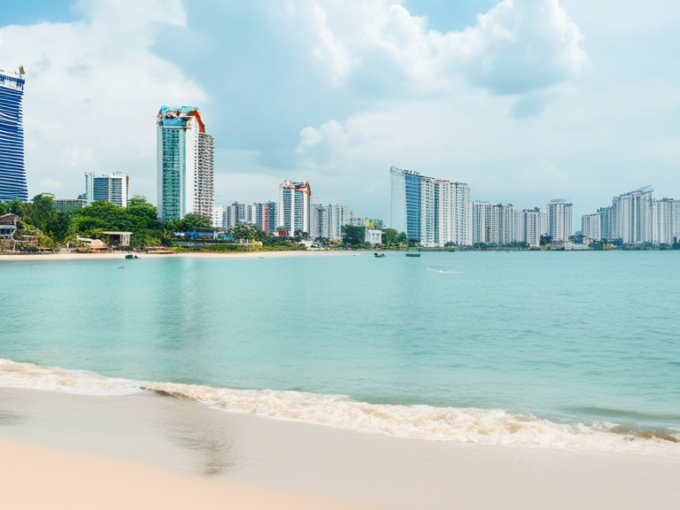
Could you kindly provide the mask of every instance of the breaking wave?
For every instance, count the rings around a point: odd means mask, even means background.
[[[65,391],[76,393],[107,395],[123,395],[146,390],[193,401],[225,411],[249,413],[272,418],[293,420],[370,433],[383,433],[398,437],[426,440],[502,445],[554,448],[570,450],[610,451],[639,454],[680,454],[680,433],[674,432],[641,430],[606,422],[571,424],[560,424],[528,415],[511,414],[501,410],[486,410],[470,408],[439,408],[427,406],[378,405],[352,401],[341,395],[326,395],[289,391],[259,390],[236,390],[196,385],[136,381],[103,377],[89,372],[46,367],[0,359],[0,387],[7,387]]]
[[[458,271],[450,271],[432,268],[427,268],[427,271],[435,272],[441,274],[462,274],[462,272]]]

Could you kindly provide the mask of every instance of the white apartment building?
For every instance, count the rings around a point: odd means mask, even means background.
[[[573,205],[562,198],[551,201],[548,205],[548,234],[552,237],[553,241],[568,241],[573,231],[573,222],[572,215]]]
[[[218,228],[220,229],[225,228],[226,207],[220,206],[213,206],[211,212],[211,226],[214,228]]]
[[[659,200],[654,200],[652,206],[652,227],[653,231],[652,235],[654,244],[672,244],[680,240],[680,201],[667,198]]]
[[[197,108],[188,106],[176,107],[162,106],[157,116],[157,171],[158,211],[161,221],[165,222],[183,218],[187,214],[191,213],[211,218],[214,194],[214,138],[205,132],[205,126]]]
[[[615,237],[620,238],[627,244],[632,244],[649,243],[653,242],[653,213],[652,208],[653,200],[652,196],[653,190],[650,185],[643,188],[624,194],[614,198],[612,206],[613,210],[613,228]]]
[[[492,204],[491,208],[490,221],[488,227],[488,242],[494,244],[502,245],[512,243],[514,239],[514,210],[512,204]]]
[[[525,215],[525,211],[514,210],[513,215],[513,242],[526,242],[526,234]]]
[[[380,230],[369,229],[367,228],[365,232],[365,242],[371,245],[376,246],[382,245],[382,240],[383,232]]]
[[[289,236],[293,236],[300,232],[305,233],[310,233],[310,207],[311,189],[308,181],[294,181],[286,180],[280,186],[280,193],[278,213],[279,215],[279,226],[289,232]]]
[[[472,244],[483,243],[489,243],[489,237],[488,232],[491,219],[491,211],[492,203],[481,201],[472,202],[471,208],[472,224]]]
[[[96,178],[94,173],[89,172],[85,174],[86,190],[84,196],[85,202],[88,206],[97,201],[109,202],[121,207],[126,207],[129,199],[129,177],[126,173],[120,172],[115,172],[109,175],[104,175]]]
[[[391,167],[391,227],[400,232],[405,232],[409,238],[429,247],[440,246],[450,243],[465,245],[472,245],[472,225],[469,188],[467,184],[456,181],[450,181],[422,176],[417,172]]]
[[[310,227],[310,236],[313,240],[319,237],[331,240],[342,240],[342,227],[347,224],[347,219],[344,206],[336,204],[330,204],[326,206],[319,204],[311,204]]]
[[[602,239],[601,226],[601,218],[599,214],[591,214],[582,216],[582,220],[581,231],[583,236],[589,239],[596,240]]]
[[[534,247],[539,247],[540,245],[542,223],[542,211],[537,208],[532,210],[526,210],[522,211],[523,237],[519,242],[525,242]]]

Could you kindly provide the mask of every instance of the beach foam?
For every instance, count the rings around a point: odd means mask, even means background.
[[[432,268],[427,268],[427,271],[435,272],[441,274],[462,274],[462,272],[458,271],[449,271],[440,269]]]
[[[642,431],[607,422],[598,422],[590,424],[559,424],[527,415],[512,414],[501,410],[486,410],[470,408],[439,408],[427,406],[378,405],[351,401],[343,395],[322,395],[302,392],[263,390],[236,390],[196,385],[135,381],[102,377],[88,372],[46,367],[0,359],[0,386],[106,395],[122,395],[145,390],[195,401],[224,411],[248,413],[278,419],[293,420],[370,433],[383,433],[398,437],[439,441],[451,441],[482,444],[554,448],[570,450],[611,451],[639,454],[680,454],[680,437],[679,433]]]

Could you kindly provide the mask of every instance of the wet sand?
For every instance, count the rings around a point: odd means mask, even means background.
[[[225,484],[216,492],[245,489],[256,491],[244,499],[256,505],[257,491],[265,498],[269,491],[305,498],[319,498],[314,509],[331,500],[341,505],[402,509],[524,509],[528,508],[583,509],[672,509],[680,507],[680,459],[660,456],[573,452],[549,449],[476,445],[406,439],[220,411],[193,402],[146,392],[124,396],[87,396],[48,391],[0,388],[0,440],[12,445],[0,444],[3,484],[15,488],[30,481],[32,487],[49,487],[58,497],[75,498],[79,488],[87,484],[78,480],[83,471],[102,474],[93,478],[93,491],[124,508],[136,480],[148,480],[138,488],[141,502],[166,486],[201,497],[207,482]],[[13,470],[8,448],[26,448],[20,445],[79,452],[75,464],[44,455],[67,455],[47,450],[12,450],[36,466],[55,461],[71,485],[54,485],[45,469],[16,468],[14,482],[3,483]],[[115,460],[120,491],[106,493],[104,464]],[[40,491],[24,491],[25,499],[39,505]],[[76,505],[72,508],[108,508],[103,506]],[[148,506],[144,508],[173,508],[172,506]],[[212,508],[213,503],[206,501],[203,508]],[[10,508],[36,508],[40,506],[19,506]],[[282,504],[269,508],[288,508]]]

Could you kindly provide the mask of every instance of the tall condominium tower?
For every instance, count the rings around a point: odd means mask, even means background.
[[[95,177],[95,173],[85,173],[86,187],[85,195],[86,205],[90,206],[93,202],[100,201],[112,203],[120,207],[127,207],[129,196],[129,176],[121,172],[116,172],[112,174],[99,177]]]
[[[512,204],[492,204],[491,208],[490,221],[488,227],[488,240],[487,242],[500,245],[512,243],[514,239],[514,232],[515,218],[514,209]]]
[[[567,241],[572,234],[573,229],[572,222],[572,215],[573,205],[562,198],[551,201],[548,205],[548,234],[552,237],[553,241]]]
[[[278,218],[277,211],[277,204],[272,201],[260,204],[258,204],[258,214],[256,226],[261,230],[267,233],[272,233],[276,232]]]
[[[613,229],[616,237],[622,239],[624,243],[636,244],[643,243],[652,242],[653,238],[652,223],[652,204],[653,200],[652,196],[653,190],[650,185],[649,186],[615,197],[612,204],[613,210]]]
[[[477,201],[472,203],[472,242],[473,244],[489,242],[489,236],[488,231],[491,220],[491,210],[492,204],[484,201]]]
[[[422,176],[418,172],[391,167],[391,227],[400,232],[405,232],[408,238],[418,242],[424,246],[443,246],[449,243],[464,245],[472,245],[472,221],[470,203],[470,191],[467,184],[456,181],[451,181]]]
[[[347,224],[348,219],[346,215],[344,206],[334,204],[330,204],[326,206],[318,204],[311,204],[310,225],[310,236],[314,239],[319,237],[331,240],[342,240],[342,227]]]
[[[660,200],[654,200],[652,206],[652,216],[653,242],[656,244],[672,244],[676,242],[680,239],[680,201],[668,198],[664,198]]]
[[[542,212],[538,207],[532,210],[522,210],[523,234],[524,237],[519,242],[525,242],[534,247],[539,247],[540,245],[541,232]]]
[[[24,140],[22,102],[25,82],[22,68],[19,73],[11,73],[0,70],[0,201],[9,201],[13,200],[28,201],[28,192],[24,160]]]
[[[212,136],[206,133],[205,126],[201,118],[198,108],[189,106],[175,107],[162,106],[157,116],[157,165],[158,211],[161,221],[165,222],[182,218],[189,213],[211,218],[214,195],[214,141]]]
[[[587,238],[595,240],[599,240],[602,238],[601,229],[601,218],[599,214],[591,214],[582,216],[582,220],[581,231],[583,236]]]
[[[610,239],[615,238],[613,227],[613,207],[609,206],[611,207],[600,208],[596,211],[600,221],[600,239]]]
[[[287,180],[280,185],[279,216],[278,226],[286,230],[292,236],[298,233],[310,233],[310,207],[311,189],[308,181],[293,181]]]

